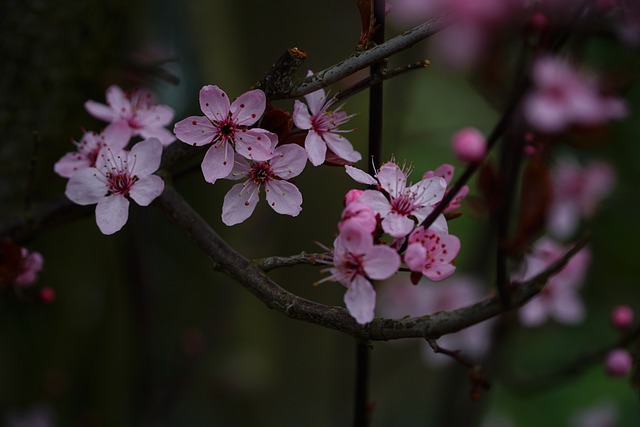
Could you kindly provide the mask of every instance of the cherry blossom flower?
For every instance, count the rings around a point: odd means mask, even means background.
[[[361,159],[361,154],[354,150],[350,142],[340,134],[352,130],[340,130],[339,126],[347,122],[352,116],[343,111],[341,106],[330,110],[336,100],[335,98],[327,99],[327,95],[322,88],[304,96],[306,101],[306,105],[297,99],[294,104],[293,120],[298,129],[309,130],[305,140],[305,146],[311,163],[315,166],[322,164],[327,156],[327,147],[336,155],[347,162],[354,163]]]
[[[14,281],[15,284],[21,286],[29,286],[36,282],[39,273],[42,269],[44,264],[44,257],[38,252],[30,252],[25,248],[21,248],[21,260],[20,271]]]
[[[596,126],[601,125],[612,119],[619,119],[627,116],[627,108],[625,102],[616,97],[601,94],[595,76],[576,70],[566,61],[550,56],[543,56],[536,61],[532,70],[533,89],[524,102],[523,106],[525,118],[533,127],[542,132],[549,133],[558,133],[573,125],[588,126]]]
[[[447,278],[456,271],[453,262],[459,251],[460,247],[460,240],[455,236],[420,227],[417,227],[410,235],[408,239],[408,245],[403,259],[411,271],[421,273],[434,281],[438,281]]]
[[[297,144],[285,144],[274,149],[274,156],[271,160],[249,162],[237,154],[235,164],[229,179],[249,178],[243,183],[234,185],[225,196],[223,205],[222,218],[223,222],[229,226],[243,222],[252,214],[256,206],[262,185],[265,189],[267,202],[272,209],[278,213],[296,217],[301,212],[302,195],[295,185],[287,181],[301,173],[305,166],[307,159],[305,150]]]
[[[211,145],[204,157],[201,167],[205,180],[213,184],[218,179],[227,177],[232,171],[234,164],[234,151],[245,158],[256,161],[265,161],[271,159],[274,155],[272,148],[272,140],[278,140],[276,135],[264,129],[258,128],[246,128],[257,122],[264,112],[266,105],[266,98],[262,90],[251,90],[241,95],[231,104],[226,93],[217,86],[207,85],[200,90],[200,107],[205,116],[190,116],[175,124],[174,131],[177,137],[185,143],[196,146]]]
[[[622,348],[618,348],[610,351],[606,354],[604,363],[607,374],[613,377],[622,377],[628,374],[633,366],[633,358],[627,350]]]
[[[355,224],[350,223],[343,227],[340,233],[334,242],[333,259],[334,267],[330,269],[332,275],[318,283],[328,280],[338,281],[347,288],[344,299],[347,309],[359,324],[367,324],[373,320],[376,300],[376,293],[370,280],[382,280],[387,279],[397,272],[400,265],[400,257],[394,249],[382,244],[374,244],[372,235]]]
[[[447,164],[443,164],[434,171],[428,171],[423,174],[423,179],[426,179],[434,177],[439,177],[443,178],[448,186],[451,182],[454,174],[455,168],[451,165]],[[444,212],[449,212],[461,208],[461,200],[469,193],[469,187],[465,185],[460,188],[460,189],[454,198],[450,201],[448,206],[445,208]],[[450,190],[451,189],[446,189],[445,196]],[[439,203],[434,206],[435,208]]]
[[[459,129],[452,137],[452,147],[457,159],[464,162],[475,163],[482,161],[486,152],[486,141],[483,135],[478,129],[470,127]]]
[[[365,190],[359,200],[371,206],[376,214],[379,214],[382,219],[382,229],[394,238],[401,238],[409,234],[417,224],[421,224],[432,211],[434,207],[443,197],[446,185],[445,179],[438,177],[427,178],[407,187],[407,176],[410,171],[403,171],[395,162],[387,162],[382,165],[374,178],[365,172],[350,166],[345,166],[347,173],[358,182],[370,185],[377,185],[386,193],[376,190]],[[444,232],[448,231],[445,218],[441,215],[430,227]]]
[[[554,191],[552,204],[549,210],[547,221],[547,226],[554,236],[561,238],[570,237],[576,230],[582,219],[588,219],[594,215],[600,202],[610,194],[615,184],[616,178],[615,172],[609,164],[603,161],[593,161],[583,166],[573,159],[567,157],[559,159],[552,171],[552,175],[554,182]]]
[[[43,269],[44,260],[41,254],[37,252],[31,252],[27,249],[14,244],[10,241],[5,239],[0,242],[0,285],[5,284],[11,284],[25,287],[33,284],[37,279],[38,274]]]
[[[370,233],[374,232],[377,226],[377,221],[376,216],[372,208],[367,204],[356,200],[346,205],[342,213],[340,222],[338,224],[338,229],[341,230],[347,224],[352,224]]]
[[[611,323],[613,326],[615,328],[622,331],[626,330],[632,326],[634,321],[634,311],[630,306],[622,304],[624,305],[619,305],[614,308],[611,313]]]
[[[168,145],[176,140],[174,136],[166,127],[173,118],[174,112],[170,107],[156,103],[152,93],[142,89],[136,90],[129,94],[125,93],[120,87],[113,85],[106,90],[107,105],[90,100],[85,102],[85,108],[93,116],[99,119],[110,123],[104,132],[118,135],[113,138],[128,142],[132,136],[139,136],[145,139],[155,137],[164,145]]]
[[[569,325],[581,322],[585,318],[584,306],[579,294],[579,290],[585,277],[590,261],[590,252],[588,248],[584,248],[571,258],[562,270],[550,278],[541,292],[520,309],[519,316],[522,323],[526,326],[537,326],[543,323],[547,318],[552,317],[560,323]],[[563,247],[547,237],[542,237],[533,246],[529,255],[525,258],[520,272],[514,276],[515,280],[525,281],[530,279],[542,272],[550,265],[564,255],[568,249]]]
[[[162,152],[162,146],[158,138],[150,138],[135,145],[130,152],[107,147],[102,149],[96,161],[96,166],[78,171],[68,181],[65,193],[68,198],[75,203],[82,205],[96,204],[96,222],[101,232],[108,235],[119,231],[128,220],[129,197],[141,206],[147,206],[157,197],[161,194],[164,188],[164,183],[161,178],[152,174],[159,168]]]
[[[80,141],[74,143],[77,147],[77,151],[65,154],[54,166],[54,171],[59,175],[66,178],[70,177],[79,170],[95,166],[96,161],[98,154],[102,148],[108,146],[114,149],[124,149],[128,142],[128,139],[118,138],[112,133],[107,133],[103,132],[99,134],[90,131],[85,133]]]

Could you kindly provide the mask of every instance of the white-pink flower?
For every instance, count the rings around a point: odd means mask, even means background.
[[[252,214],[258,201],[261,188],[264,187],[268,204],[277,213],[293,216],[297,216],[301,212],[302,195],[295,185],[287,181],[301,173],[305,166],[307,159],[305,150],[297,144],[284,144],[273,149],[274,155],[270,160],[249,162],[240,156],[236,156],[235,165],[228,178],[233,179],[249,178],[243,183],[234,185],[225,196],[222,213],[222,221],[229,226],[243,222]],[[274,145],[278,141],[274,140]]]
[[[344,298],[347,309],[359,324],[367,324],[373,320],[376,301],[376,293],[370,280],[385,280],[397,272],[400,265],[400,257],[394,249],[382,244],[374,244],[372,235],[356,225],[345,225],[334,242],[333,261],[334,267],[330,269],[331,275],[329,279],[339,282],[348,288]]]
[[[596,126],[601,125],[612,119],[620,119],[627,115],[627,107],[623,100],[613,96],[602,95],[597,80],[594,75],[578,71],[566,61],[550,56],[543,56],[534,63],[531,75],[533,86],[532,90],[524,101],[523,108],[525,117],[530,124],[539,131],[547,133],[555,133],[563,131],[573,125],[588,126]]]
[[[162,146],[158,138],[150,138],[135,145],[131,151],[119,150],[106,147],[101,150],[96,161],[96,166],[78,171],[68,181],[65,193],[68,198],[75,203],[82,205],[96,204],[96,223],[103,234],[112,234],[120,230],[128,220],[129,197],[141,206],[147,206],[164,191],[164,183],[161,178],[152,174],[159,168],[162,154]]]
[[[276,135],[264,129],[258,128],[246,128],[258,122],[266,107],[266,98],[264,92],[258,89],[249,91],[239,96],[232,104],[226,93],[217,86],[207,85],[202,88],[199,95],[200,107],[205,116],[190,116],[175,124],[174,131],[177,137],[185,143],[196,146],[211,145],[204,157],[201,166],[204,177],[207,182],[214,183],[218,179],[227,177],[233,169],[235,152],[247,159],[258,161],[270,160],[274,155],[272,148],[272,140],[278,140]]]
[[[99,134],[91,131],[85,133],[80,141],[74,143],[77,147],[76,151],[65,154],[54,166],[54,171],[59,175],[66,178],[70,177],[79,170],[95,166],[96,161],[98,154],[102,148],[108,146],[114,149],[124,149],[128,142],[128,139],[118,138],[112,133],[107,133],[103,132]]]
[[[351,130],[342,130],[338,127],[347,122],[352,116],[343,111],[341,105],[331,111],[330,109],[335,102],[335,98],[328,99],[324,89],[320,89],[304,96],[306,101],[306,105],[297,99],[294,104],[293,120],[298,129],[309,130],[305,140],[305,146],[310,162],[315,166],[322,164],[325,160],[327,153],[327,147],[340,158],[352,163],[362,159],[361,154],[354,150],[352,144],[340,134]]]
[[[356,168],[349,166],[345,166],[346,171],[355,181],[369,185],[378,185],[384,192],[376,190],[366,190],[359,199],[359,201],[370,205],[376,214],[379,214],[382,219],[382,229],[394,238],[401,238],[409,234],[415,226],[421,224],[442,199],[446,186],[445,180],[440,177],[427,178],[407,187],[407,175],[395,162],[387,162],[382,165],[374,177]],[[430,227],[434,229],[448,232],[445,217],[441,215]]]
[[[42,269],[44,264],[44,257],[38,252],[31,252],[24,248],[20,248],[21,254],[20,270],[14,281],[15,284],[21,286],[29,286],[36,282],[39,273]]]
[[[125,93],[120,87],[113,85],[107,89],[106,94],[107,105],[90,100],[85,102],[85,108],[93,116],[99,119],[110,123],[104,132],[116,135],[116,139],[124,140],[124,146],[132,136],[139,136],[143,138],[157,138],[163,145],[167,145],[175,141],[175,137],[166,127],[173,118],[174,112],[169,106],[157,104],[152,93],[146,90],[138,89],[129,94]]]
[[[456,271],[453,262],[459,251],[460,247],[460,241],[456,236],[421,227],[417,227],[410,235],[408,239],[408,245],[404,255],[404,260],[410,270],[424,275],[434,281],[438,281],[447,278]]]
[[[584,320],[585,310],[579,292],[585,277],[587,269],[590,263],[590,252],[588,248],[584,248],[571,258],[564,268],[549,279],[543,290],[519,310],[520,321],[526,326],[538,326],[551,317],[563,324],[576,324]],[[512,278],[516,280],[523,281],[529,280],[545,270],[554,262],[563,256],[568,249],[558,244],[547,237],[542,237],[533,246],[524,261],[520,272]]]

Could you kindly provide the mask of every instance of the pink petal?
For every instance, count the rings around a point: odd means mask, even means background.
[[[209,120],[221,121],[227,118],[230,111],[230,102],[225,92],[218,88],[218,86],[207,85],[202,88],[199,95],[200,107],[202,111]]]
[[[403,237],[407,235],[413,230],[415,226],[415,222],[407,216],[401,215],[394,212],[390,212],[382,221],[382,227],[384,231],[393,237],[398,238]]]
[[[158,175],[150,175],[142,178],[135,182],[129,193],[130,197],[140,206],[147,206],[164,191],[164,182]]]
[[[452,165],[448,164],[443,164],[437,168],[434,172],[434,175],[437,176],[441,177],[446,180],[444,181],[448,184],[450,183],[453,177],[455,168]],[[425,178],[431,178],[429,177],[422,177]]]
[[[334,253],[334,262],[338,253],[345,253],[349,252],[355,254],[362,255],[368,252],[373,245],[373,239],[371,233],[364,229],[358,226],[358,224],[347,221],[342,227],[339,235],[334,242],[334,247],[336,250]]]
[[[306,102],[312,115],[317,115],[322,109],[326,101],[326,94],[323,89],[319,89],[315,91],[305,95],[304,96]]]
[[[236,152],[245,158],[258,161],[263,161],[271,159],[274,155],[272,148],[272,140],[277,140],[277,136],[271,132],[258,128],[254,128],[236,133]]]
[[[294,122],[295,126],[303,130],[309,130],[312,126],[311,117],[307,105],[306,105],[298,100],[294,101],[294,109],[292,117]]]
[[[147,127],[139,130],[138,132],[144,139],[151,138],[157,138],[164,147],[174,142],[177,138],[169,130],[163,127]]]
[[[326,144],[319,134],[318,134],[312,129],[310,129],[305,139],[305,147],[310,161],[314,166],[318,166],[324,162],[326,155]]]
[[[380,214],[381,217],[386,217],[391,210],[391,206],[389,202],[385,196],[380,191],[374,190],[365,190],[358,200],[359,201],[366,204],[370,206],[376,214]]]
[[[325,132],[323,138],[328,147],[339,157],[350,162],[355,162],[360,161],[362,157],[360,153],[354,150],[353,147],[349,141],[341,135],[337,133]]]
[[[157,171],[160,165],[163,150],[162,145],[157,138],[150,138],[134,145],[128,156],[129,165],[131,174],[138,176],[140,178],[150,175],[156,171]]]
[[[423,271],[423,274],[433,281],[439,281],[444,279],[452,275],[455,271],[455,266],[451,264],[439,264],[441,265],[434,266],[430,268]]]
[[[128,214],[129,202],[123,195],[111,195],[103,198],[96,206],[96,222],[101,232],[106,235],[110,235],[120,230],[126,223],[128,219]]]
[[[547,319],[548,313],[547,308],[543,301],[538,297],[534,297],[534,299],[530,301],[524,306],[520,308],[519,313],[519,317],[522,324],[529,327],[532,327],[540,325]]]
[[[236,153],[234,155],[234,165],[230,174],[225,177],[225,179],[236,180],[246,177],[250,171],[250,165],[248,161],[243,157]]]
[[[372,321],[374,317],[374,313],[376,298],[376,294],[374,288],[368,280],[358,274],[348,287],[348,288],[344,296],[344,302],[349,312],[359,324],[363,325]]]
[[[346,165],[345,170],[348,175],[356,181],[363,184],[372,185],[376,185],[378,184],[377,180],[367,173],[350,165]]]
[[[383,280],[387,279],[397,272],[400,266],[401,260],[396,250],[382,244],[373,246],[366,252],[363,260],[365,273],[371,278],[375,280]]]
[[[210,147],[205,156],[202,162],[201,167],[205,180],[206,181],[212,184],[218,179],[227,177],[232,171],[234,164],[234,152],[228,143],[222,143]]]
[[[121,88],[115,85],[111,85],[106,92],[106,97],[108,105],[112,108],[114,112],[116,117],[129,117],[131,114],[131,104],[124,93]]]
[[[270,161],[271,168],[276,175],[281,178],[287,180],[300,174],[303,170],[307,161],[307,153],[301,146],[294,144],[288,144],[277,147],[275,150],[274,156]]]
[[[112,108],[104,104],[96,102],[92,100],[89,100],[84,103],[85,108],[89,114],[96,118],[104,121],[109,122],[113,121],[116,117]]]
[[[278,213],[296,217],[301,211],[302,195],[296,186],[288,181],[280,180],[274,180],[269,182],[265,185],[266,191],[266,198],[269,205]]]
[[[564,291],[556,289],[555,288],[556,294],[550,304],[551,313],[556,320],[562,324],[571,325],[577,324],[583,321],[585,317],[585,311],[584,306],[578,294],[572,291]]]
[[[206,117],[198,116],[190,116],[178,122],[174,127],[174,132],[178,139],[184,142],[195,146],[199,146],[211,143],[217,132],[211,123]]]
[[[54,170],[59,176],[67,178],[71,177],[75,173],[79,170],[91,167],[91,161],[86,157],[82,155],[77,152],[69,152],[63,156],[60,160],[54,164]]]
[[[241,95],[231,104],[230,109],[234,122],[240,125],[247,126],[253,125],[262,115],[266,107],[266,98],[264,92],[256,88]]]
[[[86,205],[98,203],[108,193],[108,188],[106,184],[98,178],[100,172],[95,168],[88,168],[79,171],[72,176],[67,183],[66,187],[65,194],[70,200],[77,204]]]
[[[259,198],[258,192],[259,187],[250,181],[234,185],[227,193],[224,198],[222,214],[222,220],[228,227],[242,222],[249,218],[254,211]]]
[[[109,146],[113,148],[120,149],[124,149],[128,144],[133,134],[133,130],[126,122],[122,121],[115,121],[110,124],[105,128],[103,132],[105,143]]]
[[[424,179],[408,188],[408,193],[417,195],[415,196],[414,203],[420,206],[432,206],[439,202],[442,198],[446,189],[446,181],[440,177],[434,177],[432,178]]]
[[[163,105],[155,105],[150,108],[137,110],[136,115],[136,120],[139,126],[143,127],[161,127],[165,126],[171,122],[175,113],[170,107]]]
[[[404,255],[404,261],[410,269],[411,271],[418,272],[422,272],[425,266],[427,255],[427,250],[422,244],[418,243],[412,243],[408,245]]]

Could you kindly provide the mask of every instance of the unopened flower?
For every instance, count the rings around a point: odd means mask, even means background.
[[[204,157],[201,167],[206,182],[214,183],[218,179],[227,177],[233,169],[235,152],[247,159],[258,161],[270,160],[274,155],[272,148],[272,140],[278,140],[276,135],[264,129],[258,128],[247,128],[259,120],[266,107],[266,96],[261,90],[251,90],[239,96],[232,104],[226,93],[217,86],[207,85],[200,90],[200,107],[205,116],[190,116],[176,123],[174,131],[179,140],[195,146],[211,145]]]
[[[295,100],[293,116],[294,123],[300,129],[309,130],[305,140],[305,146],[310,162],[315,166],[322,164],[327,156],[327,147],[338,157],[351,163],[361,160],[361,154],[354,150],[350,142],[340,134],[351,130],[342,130],[338,127],[347,122],[352,116],[343,111],[341,105],[330,111],[335,102],[335,98],[328,99],[324,89],[320,89],[304,96],[306,101],[306,105],[298,100]]]
[[[141,206],[147,206],[157,197],[161,194],[164,188],[164,183],[161,178],[153,174],[159,167],[162,154],[162,146],[159,140],[155,138],[150,138],[135,145],[131,151],[119,150],[108,147],[104,148],[98,156],[95,167],[83,169],[74,174],[67,183],[65,194],[73,202],[82,205],[96,204],[96,223],[103,234],[112,234],[120,230],[128,220],[129,197]]]
[[[457,159],[464,162],[475,163],[479,162],[484,158],[486,151],[486,140],[480,131],[475,128],[467,127],[459,130],[452,136],[452,148]]]
[[[619,348],[610,351],[606,356],[604,364],[606,372],[613,377],[623,377],[630,371],[633,365],[633,359],[630,353],[625,349]]]
[[[124,149],[128,142],[128,139],[118,138],[112,133],[107,133],[103,132],[99,134],[90,131],[85,133],[79,142],[74,142],[77,147],[77,151],[65,154],[54,166],[54,171],[59,175],[66,178],[70,177],[79,170],[95,166],[98,154],[102,148],[108,146],[114,149]]]
[[[123,147],[132,136],[139,136],[146,139],[153,137],[158,139],[163,145],[167,145],[175,141],[175,137],[166,127],[173,118],[174,112],[170,107],[156,103],[152,93],[143,89],[136,90],[129,94],[125,93],[120,87],[113,85],[106,90],[107,105],[90,100],[85,102],[85,107],[90,114],[99,119],[110,123],[105,130],[105,133],[112,133],[116,139],[125,140]]]
[[[360,228],[364,231],[371,233],[375,231],[377,224],[377,218],[372,208],[367,204],[356,200],[346,205],[342,213],[340,222],[338,224],[338,229],[341,230],[347,224],[351,224]]]
[[[274,155],[270,160],[249,162],[240,156],[236,156],[235,166],[228,178],[234,179],[249,178],[245,182],[234,185],[225,196],[222,213],[222,221],[229,226],[243,222],[252,214],[258,201],[261,188],[264,187],[268,204],[277,213],[293,216],[297,216],[301,210],[302,196],[297,187],[288,180],[300,174],[304,168],[307,160],[306,151],[301,147],[294,144],[285,144],[273,149]]]
[[[614,308],[611,313],[611,324],[617,329],[621,330],[625,330],[632,326],[634,321],[634,311],[630,306],[626,305],[619,305]]]

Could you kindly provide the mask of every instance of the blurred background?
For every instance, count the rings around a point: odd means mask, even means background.
[[[211,268],[209,260],[156,209],[132,205],[128,225],[114,236],[101,235],[92,216],[47,230],[20,244],[43,254],[46,263],[37,286],[51,286],[57,298],[49,305],[3,292],[0,297],[0,422],[7,426],[342,426],[351,424],[355,368],[355,342],[346,335],[292,320],[269,309],[242,288]],[[82,135],[82,129],[99,130],[105,125],[89,116],[82,105],[89,98],[103,103],[106,88],[113,83],[125,88],[150,87],[176,112],[175,121],[199,113],[198,90],[205,84],[217,84],[234,99],[259,80],[286,49],[297,46],[310,54],[304,66],[317,72],[352,54],[360,35],[360,18],[355,1],[330,0],[302,4],[294,1],[87,1],[5,0],[0,3],[0,132],[0,222],[8,220],[31,204],[61,197],[66,181],[53,173],[53,165]],[[526,394],[517,374],[540,375],[617,339],[618,333],[609,326],[609,311],[620,302],[639,307],[637,252],[632,245],[640,240],[638,191],[640,153],[637,84],[628,87],[631,116],[615,126],[605,143],[585,148],[561,147],[562,153],[582,159],[599,158],[611,162],[617,173],[617,185],[590,223],[592,262],[582,293],[587,309],[587,320],[570,328],[550,321],[537,328],[522,328],[512,313],[496,323],[502,327],[497,347],[484,353],[493,388],[472,402],[466,369],[452,363],[431,364],[418,341],[372,343],[372,426],[569,426],[587,410],[609,414],[619,427],[638,425],[637,393],[627,380],[608,377],[600,363],[555,388]],[[445,162],[463,169],[450,152],[450,136],[462,126],[475,126],[488,135],[499,116],[469,76],[441,67],[422,43],[391,59],[395,67],[430,57],[432,67],[385,82],[384,158],[408,159],[415,167],[414,179]],[[220,220],[222,200],[231,183],[206,184],[199,170],[200,159],[193,159],[174,185],[225,240],[249,258],[319,251],[314,241],[332,245],[345,191],[354,187],[341,168],[308,166],[296,182],[304,196],[303,211],[296,219],[276,215],[261,202],[250,220],[229,229]],[[469,208],[450,228],[463,241],[457,270],[477,277],[478,296],[491,292],[493,253],[486,250],[490,223],[481,210]],[[289,291],[325,304],[342,305],[344,288],[336,283],[312,284],[328,274],[319,267],[302,266],[274,271],[269,275]],[[359,152],[366,153],[368,96],[363,92],[349,99],[344,110],[357,114],[349,124],[357,130],[347,136]],[[602,63],[620,64],[622,52],[595,45],[589,55]],[[294,101],[276,102],[277,106],[290,110]],[[390,25],[387,30],[390,37],[403,28]],[[332,91],[345,87],[356,78],[339,83]],[[470,206],[478,193],[472,183]],[[165,72],[180,79],[175,85]]]

